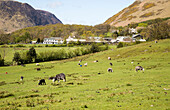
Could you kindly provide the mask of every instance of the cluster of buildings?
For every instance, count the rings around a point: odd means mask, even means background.
[[[138,34],[135,35],[131,36],[133,37],[127,36],[119,36],[115,39],[110,38],[94,37],[89,37],[86,39],[78,39],[74,37],[76,36],[71,37],[70,35],[67,39],[65,39],[67,41],[65,41],[68,45],[69,42],[78,42],[78,41],[82,43],[94,43],[92,42],[99,43],[111,43],[126,42],[133,42],[138,41],[145,42],[146,40],[142,38],[144,37]],[[64,42],[64,39],[63,38],[59,37],[53,37],[49,38],[44,38],[43,44],[63,44]]]

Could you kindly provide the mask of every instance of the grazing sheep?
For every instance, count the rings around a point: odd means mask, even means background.
[[[108,68],[107,71],[109,72],[113,72],[112,68]]]
[[[54,83],[57,79],[59,83],[61,79],[62,80],[64,81],[62,82],[66,82],[66,77],[64,73],[59,73],[61,74],[57,74],[55,78],[53,80]]]
[[[82,62],[82,58],[81,60],[78,62]]]
[[[85,63],[84,66],[87,66],[87,63]]]
[[[22,76],[21,76],[21,80],[22,82],[24,77]]]
[[[36,62],[36,66],[39,66],[41,64],[37,63]]]
[[[56,77],[49,77],[49,80],[51,80],[55,78]]]
[[[93,61],[94,63],[99,61],[97,60]]]
[[[37,68],[37,71],[40,71],[41,69],[42,68]]]
[[[112,66],[113,65],[110,61],[110,66]]]
[[[111,60],[111,57],[108,57],[108,60]]]
[[[143,70],[144,72],[144,68],[141,66],[136,66],[135,69],[137,73],[138,71],[139,70]]]
[[[43,79],[39,80],[38,86],[39,85],[46,85],[45,79]]]

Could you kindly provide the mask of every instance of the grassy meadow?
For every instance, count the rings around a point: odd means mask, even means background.
[[[170,39],[165,40],[161,40],[157,43],[149,42],[127,47],[110,49],[106,51],[81,56],[66,60],[46,62],[40,63],[40,66],[36,66],[36,63],[30,64],[26,64],[25,67],[21,66],[16,66],[0,67],[0,109],[8,109],[15,110],[13,109],[30,110],[76,110],[84,109],[91,110],[115,110],[119,109],[126,110],[170,110],[170,97],[169,93],[170,89],[170,73],[169,75],[170,67]],[[66,82],[60,81],[60,83],[56,82],[54,83],[50,80],[47,79],[51,76],[54,76],[60,73],[66,73]],[[145,69],[144,73],[143,71],[135,72],[135,67],[140,64]],[[48,85],[38,85],[38,79],[45,79],[47,84]],[[88,63],[87,67],[77,65],[82,58],[81,64]],[[113,72],[111,73],[107,72],[107,68],[112,68]],[[20,76],[24,76],[24,80],[20,81]],[[112,58],[112,60],[107,60],[108,56]],[[41,68],[41,71],[37,71],[36,68]],[[93,60],[98,60],[99,62],[94,63]],[[112,61],[113,66],[108,65]],[[7,72],[9,74],[4,74]]]
[[[4,56],[5,61],[8,62],[12,62],[13,56],[14,58],[14,53],[17,52],[22,53],[28,51],[30,48],[30,46],[25,46],[27,47],[11,47],[13,48],[7,47],[2,47],[0,48],[0,52],[2,56],[3,58]],[[49,51],[54,51],[54,52],[60,49],[66,49],[64,50],[74,49],[78,47],[35,47],[36,53],[38,53],[46,51],[48,52]]]

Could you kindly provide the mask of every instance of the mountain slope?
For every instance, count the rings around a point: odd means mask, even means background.
[[[6,1],[0,0],[0,30],[2,30],[6,32],[12,32],[22,28],[34,26],[41,25],[51,24],[62,23],[59,19],[55,17],[52,13],[40,10],[36,10],[28,4],[26,3],[22,3],[14,1]]]
[[[133,4],[126,8],[125,8],[121,11],[104,22],[104,24],[108,24],[116,26],[125,26],[131,23],[132,22],[140,22],[152,19],[161,18],[163,18],[170,17],[170,0],[136,0]]]

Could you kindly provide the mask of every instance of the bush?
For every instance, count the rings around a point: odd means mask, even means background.
[[[17,44],[16,47],[25,47],[25,46],[21,44]]]
[[[68,44],[67,46],[69,47],[73,47],[75,45],[73,44]]]
[[[98,45],[94,43],[93,43],[90,48],[90,51],[93,53],[101,51],[100,50]]]
[[[123,47],[123,43],[122,42],[118,42],[120,43],[117,45],[117,48],[119,48]]]
[[[4,66],[4,60],[1,56],[0,54],[0,66]]]
[[[13,61],[15,61],[18,65],[21,60],[21,58],[19,52],[15,52],[14,54]]]

